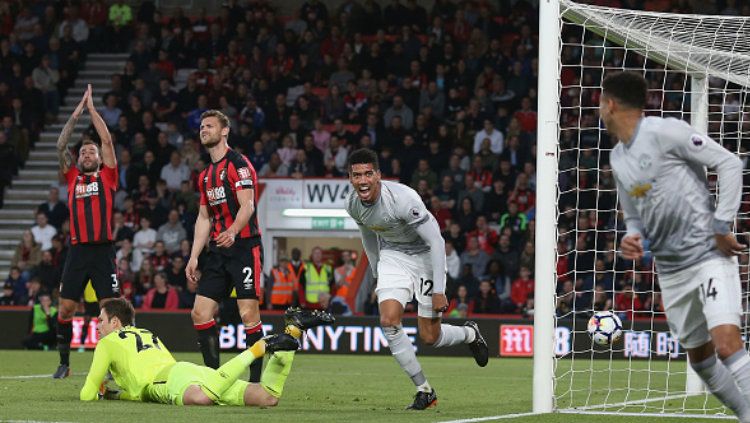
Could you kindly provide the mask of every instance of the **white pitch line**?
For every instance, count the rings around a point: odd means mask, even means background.
[[[737,418],[731,415],[715,415],[675,413],[674,414],[664,413],[648,413],[626,412],[587,411],[565,410],[559,410],[559,413],[563,414],[580,415],[598,415],[621,416],[644,417],[669,418],[693,418],[725,420],[736,420]]]
[[[40,374],[36,375],[27,375],[5,376],[0,376],[0,380],[21,380],[25,379],[48,378],[52,378],[52,374]],[[88,372],[75,372],[77,373],[71,373],[70,377],[71,376],[79,376],[86,375]]]
[[[525,413],[507,414],[503,415],[491,416],[466,419],[437,422],[440,423],[469,423],[489,421],[510,419],[535,415],[539,413],[527,412]]]

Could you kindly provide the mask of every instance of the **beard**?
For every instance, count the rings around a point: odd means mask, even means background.
[[[207,137],[206,140],[201,140],[204,147],[208,148],[212,148],[218,145],[221,141],[221,136],[219,136],[214,138],[212,137]]]
[[[92,172],[96,172],[99,168],[99,163],[97,162],[93,162],[86,164],[86,162],[81,162],[79,166],[82,172],[87,173]]]

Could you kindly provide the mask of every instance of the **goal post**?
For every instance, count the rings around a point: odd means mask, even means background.
[[[584,5],[568,0],[540,0],[537,153],[537,180],[533,403],[533,412],[608,412],[719,416],[729,412],[705,390],[702,382],[688,364],[685,351],[669,333],[661,303],[656,270],[651,256],[639,263],[626,261],[616,254],[624,229],[608,155],[616,143],[598,121],[598,103],[602,80],[608,72],[622,70],[641,73],[650,81],[646,115],[678,118],[688,122],[743,158],[750,147],[742,143],[750,135],[750,17],[662,13]],[[604,306],[621,316],[625,332],[623,339],[608,349],[594,345],[585,331],[586,318]],[[750,202],[743,201],[737,231],[747,231],[750,218]],[[748,265],[740,262],[743,298],[747,302]],[[715,175],[709,171],[710,188],[715,192]]]

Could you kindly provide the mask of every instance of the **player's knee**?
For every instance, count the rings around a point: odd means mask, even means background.
[[[714,341],[715,351],[719,358],[723,360],[728,358],[742,348],[741,341],[737,340],[737,341],[730,339],[721,339],[723,340]]]
[[[438,340],[439,338],[439,333],[437,334],[431,333],[426,331],[422,331],[419,335],[422,342],[427,345],[430,346],[434,345]]]
[[[380,319],[380,323],[381,327],[385,328],[389,327],[400,326],[401,324],[400,320],[396,316],[392,316],[381,314]]]
[[[195,324],[205,323],[209,321],[214,317],[206,310],[194,308],[191,311],[191,318]]]

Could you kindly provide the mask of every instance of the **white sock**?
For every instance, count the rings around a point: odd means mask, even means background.
[[[456,326],[445,324],[441,324],[441,331],[437,341],[433,345],[433,347],[437,348],[473,342],[475,338],[474,330],[465,326]]]
[[[425,392],[429,393],[432,391],[432,387],[430,386],[429,382],[425,381],[424,383],[418,386],[417,387],[417,391]]]
[[[750,404],[745,396],[740,391],[726,366],[719,364],[715,356],[713,356],[699,363],[690,363],[693,368],[696,372],[706,384],[711,392],[724,404],[736,414],[742,422],[746,422],[750,417]]]
[[[402,329],[401,325],[397,326],[390,326],[381,328],[388,342],[392,354],[401,367],[412,380],[416,387],[423,387],[427,382],[420,365],[416,357],[413,346],[411,342]]]

